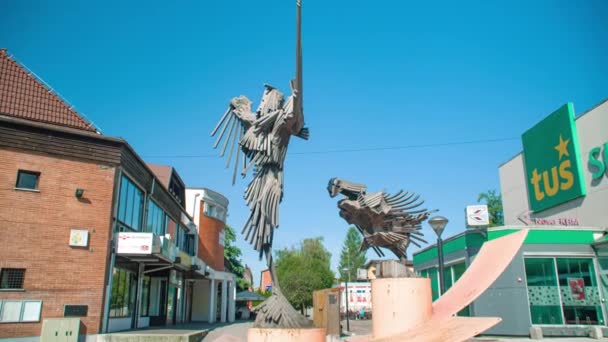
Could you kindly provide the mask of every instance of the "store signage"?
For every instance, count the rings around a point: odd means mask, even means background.
[[[518,217],[519,220],[527,225],[538,225],[561,226],[579,226],[580,224],[577,218],[568,217],[554,218],[534,218],[530,217],[533,211],[526,211],[521,214]]]
[[[76,247],[87,247],[88,245],[88,230],[76,229],[71,229],[70,234],[69,246]]]
[[[141,233],[121,232],[118,233],[117,252],[119,254],[151,254],[153,245],[153,233]]]
[[[574,118],[574,111],[572,103],[567,103],[522,135],[522,139],[530,209],[536,213],[582,196],[586,195],[578,143],[578,138]]]
[[[608,142],[603,144],[603,163],[602,160],[602,147],[597,147],[593,148],[589,153],[589,165],[596,169],[596,171],[592,173],[592,179],[597,179],[601,178],[605,173],[608,178]]]
[[[466,221],[468,227],[483,227],[489,225],[489,214],[487,205],[471,205],[466,207]]]
[[[584,279],[582,278],[568,278],[568,282],[572,299],[577,300],[585,300],[586,298],[585,292]]]

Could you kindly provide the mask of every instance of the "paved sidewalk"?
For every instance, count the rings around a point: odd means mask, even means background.
[[[206,336],[203,340],[205,342],[245,342],[247,339],[247,330],[253,326],[253,321],[234,321],[236,322],[229,325],[218,326],[210,330]]]

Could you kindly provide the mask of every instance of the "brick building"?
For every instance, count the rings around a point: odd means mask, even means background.
[[[216,265],[216,253],[224,253],[217,239],[205,241],[207,232],[216,232],[220,223],[194,220],[186,209],[186,186],[173,168],[145,163],[125,140],[102,135],[94,127],[2,49],[0,53],[0,223],[4,229],[0,237],[0,309],[0,339],[41,336],[44,319],[75,316],[81,321],[80,334],[88,335],[154,325],[173,324],[196,320],[200,302],[221,303],[221,309],[207,305],[208,320],[234,320],[233,297],[235,277]],[[198,292],[194,285],[203,280],[213,283],[212,278],[222,280],[215,291]]]

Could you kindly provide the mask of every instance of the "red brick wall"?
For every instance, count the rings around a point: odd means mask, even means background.
[[[225,228],[225,223],[214,218],[209,217],[204,214],[204,201],[200,201],[200,209],[198,251],[198,257],[215,270],[224,271],[224,247],[219,244],[219,238],[221,231]]]
[[[25,268],[24,292],[0,292],[0,299],[30,299],[43,301],[40,323],[0,323],[0,337],[40,336],[43,318],[63,317],[64,304],[88,305],[88,316],[81,318],[87,334],[99,333],[102,315],[110,229],[110,219],[114,182],[115,168],[96,164],[4,149],[0,149],[0,257],[0,267]],[[14,190],[18,169],[22,169],[40,172],[39,192],[31,192]],[[76,248],[68,246],[71,228],[85,229],[89,231],[89,248]],[[86,189],[80,201],[74,195],[76,188]]]

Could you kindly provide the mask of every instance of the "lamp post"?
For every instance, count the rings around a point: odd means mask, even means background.
[[[445,292],[444,265],[443,248],[443,243],[441,235],[445,228],[448,222],[448,219],[442,216],[436,216],[428,220],[428,222],[437,235],[438,264],[439,276],[440,293],[442,296]]]
[[[349,308],[348,285],[348,281],[350,277],[350,270],[349,268],[345,268],[341,271],[343,271],[343,273],[348,273],[348,278],[345,278],[345,293],[346,311],[347,331],[350,331],[349,318]]]

